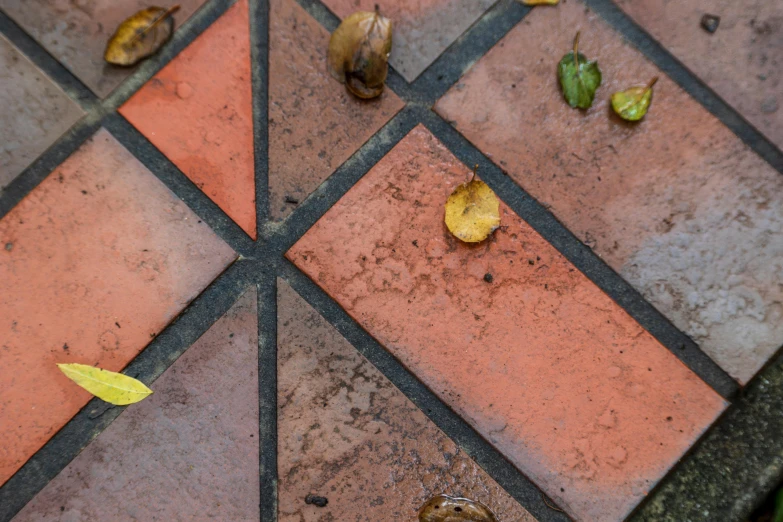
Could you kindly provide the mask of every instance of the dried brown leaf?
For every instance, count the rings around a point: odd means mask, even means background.
[[[420,508],[418,516],[419,522],[498,522],[493,513],[485,506],[479,502],[463,498],[456,498],[441,494],[431,498]]]
[[[179,9],[179,4],[167,9],[153,6],[142,10],[122,22],[107,43],[104,59],[108,62],[116,65],[127,66],[133,65],[142,59],[155,53],[173,34],[174,20],[171,15]]]
[[[346,85],[350,92],[358,97],[367,99],[379,96],[383,90],[388,70],[388,60],[392,44],[392,22],[384,17],[376,10],[375,12],[356,12],[346,18],[334,32],[330,39],[328,55],[328,68],[333,77]]]

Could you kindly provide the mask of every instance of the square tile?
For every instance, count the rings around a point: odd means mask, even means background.
[[[0,485],[4,482],[93,397],[64,376],[55,364],[75,362],[96,365],[115,372],[125,367],[172,319],[237,257],[205,224],[105,130],[98,131],[0,221],[0,347],[0,420]]]
[[[501,226],[488,241],[474,246],[462,243],[449,234],[443,222],[445,201],[457,185],[468,180],[472,173],[421,125],[400,142],[298,241],[286,255],[409,369],[577,520],[604,521],[623,519],[726,407],[724,401],[519,217],[501,204]]]
[[[0,0],[0,8],[53,55],[96,94],[102,98],[106,96],[136,69],[134,68],[116,67],[105,62],[103,56],[107,42],[121,22],[140,10],[150,6],[149,2],[142,0],[74,0],[70,1],[56,0]],[[206,0],[178,0],[169,4],[177,3],[182,7],[174,15],[175,27],[180,27]]]
[[[783,177],[754,153],[713,116],[666,77],[580,1],[572,1],[552,9],[536,9],[491,50],[437,103],[436,111],[450,122],[588,245],[676,325],[693,338],[708,355],[737,380],[745,384],[783,344],[783,288],[779,284],[783,266]],[[556,76],[556,63],[571,47],[575,31],[581,30],[580,50],[598,62],[604,77],[593,107],[584,113],[565,104]],[[610,93],[649,81],[659,75],[649,114],[638,124],[625,123],[613,114],[609,102]]]
[[[0,192],[80,118],[84,114],[78,104],[72,100],[47,76],[4,37],[0,35],[0,83],[3,87],[0,91],[0,161]]]

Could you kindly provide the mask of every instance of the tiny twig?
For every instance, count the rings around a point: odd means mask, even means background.
[[[563,513],[565,512],[561,509],[557,508],[556,506],[550,505],[546,498],[542,493],[541,497],[546,506],[551,509],[558,512]]]

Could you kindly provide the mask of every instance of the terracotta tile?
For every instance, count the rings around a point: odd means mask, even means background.
[[[350,95],[343,86],[330,77],[325,63],[330,34],[293,0],[272,0],[270,17],[269,124],[269,184],[270,210],[273,218],[282,219],[296,206],[285,199],[303,200],[393,116],[403,107],[402,101],[388,88],[377,100],[363,101]]]
[[[420,505],[433,495],[443,493],[462,496],[483,502],[503,521],[534,522],[534,518],[506,493],[370,363],[283,281],[278,281],[279,475],[279,521],[284,522],[343,520],[375,522],[413,520]],[[323,509],[303,502],[308,493],[328,497],[328,505]]]
[[[216,520],[250,521],[259,518],[257,334],[256,291],[250,290],[151,386],[155,393],[142,402],[129,407],[52,481],[15,517],[13,521],[158,520]]]
[[[725,402],[505,205],[501,205],[503,225],[488,243],[469,247],[450,236],[443,222],[443,206],[450,192],[472,174],[422,126],[416,128],[359,182],[288,252],[287,256],[319,284],[395,356],[578,520],[600,521],[619,520],[629,512],[723,410]],[[486,273],[493,274],[493,283],[485,282]]]
[[[253,129],[248,0],[240,0],[127,101],[119,111],[195,183],[208,196],[255,240],[256,234]]]
[[[61,362],[89,363],[118,372],[236,257],[235,253],[105,130],[100,130],[0,221],[0,308],[0,397],[0,420],[0,483],[4,482],[92,397],[67,379],[54,364]]]
[[[111,66],[104,61],[103,56],[107,41],[121,22],[139,10],[149,7],[150,3],[144,0],[76,0],[68,2],[60,0],[0,0],[0,8],[23,28],[76,76],[100,97],[105,97],[136,69]],[[177,0],[181,7],[174,17],[177,28],[182,25],[206,0]]]
[[[495,0],[324,0],[325,4],[339,16],[343,18],[358,10],[373,11],[377,3],[380,7],[381,13],[390,18],[394,23],[393,34],[394,44],[390,62],[395,69],[410,82],[414,80],[474,23],[490,7],[494,4]]]
[[[0,35],[0,83],[3,87],[0,91],[0,180],[0,191],[7,185],[79,119],[84,114],[79,106],[73,101],[50,79],[5,38]]]
[[[613,115],[607,101],[611,93],[662,73],[580,2],[574,1],[554,9],[536,9],[467,73],[437,105],[437,111],[497,163],[526,190],[551,209],[559,219],[681,329],[688,333],[716,362],[741,382],[746,382],[783,343],[783,289],[778,284],[783,263],[783,207],[783,178],[694,100],[663,76],[656,85],[652,106],[646,118],[637,125],[626,124]],[[583,31],[580,46],[586,55],[599,61],[604,80],[593,107],[584,114],[565,105],[556,79],[555,63],[569,49],[576,29]]]
[[[692,71],[783,150],[783,60],[779,55],[783,46],[783,3],[763,0],[718,1],[710,0],[699,0],[684,2],[669,2],[665,0],[619,0],[618,5]],[[719,29],[712,35],[700,27],[701,17],[707,13],[721,16]]]

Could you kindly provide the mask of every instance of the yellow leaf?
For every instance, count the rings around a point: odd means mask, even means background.
[[[330,39],[328,53],[328,68],[333,77],[346,85],[350,92],[358,97],[367,99],[379,96],[383,91],[388,71],[388,59],[392,45],[392,22],[379,14],[377,7],[375,12],[356,12],[346,18],[334,32]]]
[[[174,20],[171,15],[179,9],[180,5],[176,5],[169,9],[158,7],[149,7],[138,12],[121,23],[113,35],[108,41],[104,56],[106,61],[115,65],[130,66],[142,59],[156,52],[173,34]]]
[[[61,364],[56,364],[66,376],[94,395],[105,401],[115,405],[127,405],[141,401],[153,392],[141,382],[125,375],[82,364]]]
[[[497,522],[495,515],[491,512],[489,508],[480,502],[464,498],[460,498],[452,497],[444,494],[440,494],[431,498],[419,509],[418,518],[419,522]]]
[[[460,240],[470,243],[480,242],[487,238],[500,225],[499,200],[493,191],[483,181],[476,179],[474,174],[474,180],[458,186],[447,200],[445,208],[445,223],[451,233]]]
[[[645,116],[652,101],[653,87],[659,78],[655,77],[651,81],[647,86],[642,87],[638,86],[614,93],[611,98],[612,106],[615,112],[622,118],[628,121],[637,121]]]
[[[525,5],[533,6],[540,5],[555,5],[559,3],[559,0],[519,0]]]

